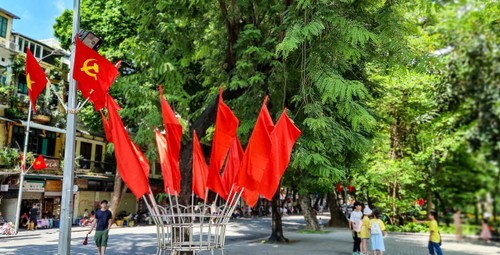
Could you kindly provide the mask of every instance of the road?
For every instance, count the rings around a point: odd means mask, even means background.
[[[285,235],[292,241],[287,244],[267,244],[262,241],[270,234],[270,218],[241,219],[231,223],[227,231],[226,247],[224,254],[244,255],[265,254],[301,255],[306,254],[331,255],[351,255],[352,241],[349,231],[342,229],[327,229],[328,233],[322,234],[307,234],[296,231],[304,227],[303,218],[298,216],[286,216],[284,220]],[[155,227],[151,226],[143,227],[121,228],[111,228],[108,251],[107,255],[122,254],[156,254],[155,239],[156,241]],[[57,253],[58,234],[57,230],[40,230],[41,235],[29,236],[20,236],[12,238],[0,238],[0,254],[52,255]],[[385,239],[387,254],[410,255],[428,254],[426,247],[428,235],[416,234],[392,234]],[[499,246],[468,243],[456,243],[450,238],[445,238],[443,245],[444,255],[473,255],[500,254]],[[72,254],[95,254],[95,250],[92,239],[86,247],[82,243],[86,233],[85,229],[74,228],[72,235]],[[202,251],[200,255],[211,254]],[[218,250],[215,254],[221,254]]]

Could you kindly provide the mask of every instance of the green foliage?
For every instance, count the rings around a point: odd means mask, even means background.
[[[401,226],[395,225],[386,224],[386,231],[391,232],[405,232],[422,233],[429,232],[429,228],[427,224],[420,224],[411,222]]]
[[[7,169],[18,171],[21,169],[20,154],[18,150],[10,147],[2,147],[4,148],[0,148],[0,166]],[[35,158],[33,154],[34,153],[28,152],[26,156],[26,169],[32,164],[35,159]]]
[[[329,192],[339,180],[357,187],[356,199],[368,201],[381,209],[394,221],[398,215],[416,213],[415,199],[428,198],[442,210],[447,207],[471,205],[476,196],[482,196],[494,187],[498,172],[500,103],[498,66],[498,5],[480,0],[451,2],[409,1],[269,1],[255,0],[206,2],[197,1],[83,0],[82,5],[82,28],[92,31],[106,40],[101,52],[112,60],[124,59],[120,77],[110,89],[110,93],[124,109],[119,112],[126,126],[134,135],[134,141],[144,148],[149,159],[156,159],[153,126],[162,127],[157,85],[163,84],[166,99],[179,116],[184,128],[183,144],[188,143],[192,135],[188,130],[196,125],[204,145],[210,145],[214,124],[197,125],[210,119],[205,111],[215,99],[221,87],[230,91],[230,98],[224,99],[240,120],[239,136],[244,146],[247,142],[264,97],[269,96],[269,109],[275,121],[285,107],[302,133],[294,149],[289,169],[285,174],[283,184],[302,193]],[[54,30],[64,47],[70,47],[71,12],[67,11],[58,18]],[[80,120],[89,129],[102,133],[100,118],[89,104],[80,114]],[[420,225],[407,225],[405,231],[419,230]]]

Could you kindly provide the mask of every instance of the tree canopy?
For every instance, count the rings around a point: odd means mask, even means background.
[[[286,107],[302,134],[295,147],[283,184],[303,195],[333,193],[337,182],[354,185],[357,189],[353,196],[380,208],[394,218],[415,208],[415,199],[424,198],[431,209],[433,203],[441,210],[451,207],[474,205],[476,197],[498,188],[500,144],[500,103],[498,51],[499,39],[498,5],[487,1],[362,1],[344,0],[338,1],[282,0],[202,1],[82,0],[81,28],[92,31],[105,39],[105,43],[100,52],[113,61],[123,59],[121,76],[109,91],[124,107],[120,114],[126,124],[135,134],[134,140],[147,150],[146,155],[152,160],[156,159],[153,126],[162,126],[158,96],[158,85],[163,84],[166,97],[185,127],[181,157],[183,187],[190,187],[190,154],[192,131],[196,130],[208,148],[212,137],[216,110],[215,101],[220,86],[225,89],[223,97],[240,120],[239,137],[246,144],[264,97],[270,96],[269,108],[274,121]],[[71,10],[59,16],[53,29],[65,48],[70,44]],[[89,107],[79,116],[86,126],[99,131],[99,116]]]

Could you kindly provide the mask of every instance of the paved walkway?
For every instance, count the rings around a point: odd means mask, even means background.
[[[284,218],[285,236],[290,239],[290,243],[284,244],[270,244],[263,242],[268,236],[270,232],[270,218],[260,218],[239,220],[229,225],[227,232],[227,238],[224,254],[229,255],[282,255],[347,255],[352,254],[352,239],[350,233],[347,229],[327,228],[328,233],[322,234],[307,234],[296,230],[303,228],[303,218],[299,216],[288,216]],[[19,236],[0,239],[0,255],[6,255],[20,254],[27,255],[51,255],[56,254],[58,241],[58,229],[21,232]],[[155,227],[151,226],[144,227],[122,228],[113,228],[110,233],[108,255],[121,254],[133,255],[146,254],[156,254],[155,239]],[[428,254],[426,247],[428,235],[424,234],[399,234],[392,233],[385,239],[387,252],[384,254],[405,255],[424,255]],[[485,245],[479,242],[456,243],[451,236],[444,236],[443,250],[445,255],[484,255],[489,254],[500,255],[500,247],[495,244]],[[95,254],[95,249],[92,239],[86,247],[81,244],[86,233],[86,228],[74,227],[72,235],[72,255]],[[200,252],[199,255],[207,255],[211,252]],[[221,250],[214,253],[221,254]]]
[[[350,236],[350,232],[344,229],[326,229],[331,232],[324,234],[306,234],[297,232],[285,233],[287,238],[291,240],[289,244],[268,244],[261,242],[243,242],[230,244],[226,245],[225,254],[244,255],[251,255],[255,254],[264,255],[298,255],[315,254],[328,255],[332,254],[337,255],[348,255],[352,254],[352,239]],[[386,254],[405,255],[423,255],[428,254],[427,247],[427,235],[418,235],[395,234],[393,233],[385,239],[386,249]],[[460,243],[450,240],[444,240],[442,248],[445,255],[471,255],[475,254],[479,255],[496,254],[500,254],[500,247],[492,245],[485,245],[470,243]],[[208,253],[199,253],[202,254],[210,254]]]

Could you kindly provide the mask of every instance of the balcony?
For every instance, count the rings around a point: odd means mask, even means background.
[[[77,159],[78,163],[79,166],[75,172],[76,173],[86,175],[114,175],[115,171],[115,169],[112,164],[105,162],[99,161],[95,161],[84,159]]]

